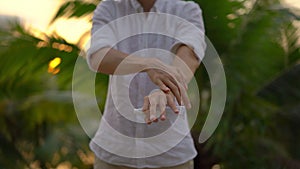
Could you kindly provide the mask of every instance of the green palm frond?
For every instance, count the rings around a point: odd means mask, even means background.
[[[54,17],[51,22],[52,23],[59,18],[63,17],[68,18],[78,18],[83,17],[89,15],[91,15],[94,10],[95,10],[97,5],[100,1],[101,0],[95,0],[91,2],[90,1],[76,0],[69,0],[65,2],[64,3],[59,9]]]
[[[216,156],[222,159],[225,168],[272,168],[275,166],[282,166],[285,164],[273,161],[278,157],[283,158],[298,158],[295,154],[291,155],[290,146],[299,147],[291,143],[286,142],[277,138],[281,136],[295,140],[299,140],[293,132],[286,136],[283,134],[285,130],[291,130],[288,126],[293,124],[287,118],[282,118],[276,119],[282,111],[287,111],[280,100],[275,103],[270,99],[260,97],[256,93],[269,84],[276,78],[280,76],[286,77],[284,73],[298,64],[300,57],[299,51],[300,47],[298,42],[299,36],[295,27],[292,23],[299,18],[296,13],[290,13],[282,8],[276,9],[273,8],[275,3],[277,7],[281,6],[279,1],[263,1],[258,0],[253,6],[251,10],[240,18],[241,22],[236,29],[236,38],[232,38],[232,41],[227,41],[228,46],[226,50],[221,52],[227,76],[228,88],[227,106],[221,123],[213,138],[212,138],[207,146],[213,148]],[[300,87],[298,84],[298,78],[295,76],[289,78],[289,84],[295,84],[295,86],[276,84],[279,92],[283,92],[287,90],[294,93],[287,101],[299,102],[297,97],[292,97],[300,91]],[[268,144],[272,142],[272,147],[277,147],[276,149],[260,144],[260,140],[268,140]],[[279,130],[277,123],[286,125],[285,129]],[[271,95],[270,98],[277,100],[278,95]],[[239,159],[238,162],[231,159]],[[284,123],[280,120],[285,119]],[[277,154],[277,157],[271,154]]]
[[[46,152],[41,152],[42,147],[46,147],[47,140],[57,131],[65,133],[64,137],[54,139],[56,144],[65,142],[58,147],[71,146],[68,151],[74,154],[65,154],[58,162],[66,160],[73,160],[73,165],[79,168],[87,168],[77,155],[74,156],[78,150],[82,151],[81,142],[68,145],[71,139],[79,138],[87,144],[87,139],[80,128],[76,116],[73,109],[71,93],[72,73],[74,65],[80,50],[76,45],[70,44],[60,37],[56,35],[51,36],[41,33],[42,36],[37,37],[30,33],[31,29],[24,29],[23,25],[17,22],[9,26],[4,29],[0,29],[1,40],[0,47],[0,75],[0,117],[0,154],[7,159],[0,158],[0,168],[28,168],[33,161],[39,161],[41,168],[46,168],[45,164],[48,163],[48,159],[53,158],[55,154],[60,153],[60,149],[53,149],[50,154],[50,149]],[[56,68],[60,70],[55,74],[49,72],[49,62],[57,57],[61,58],[61,62]],[[71,135],[67,128],[69,126],[77,126],[77,135]],[[51,163],[53,167],[59,163]],[[44,161],[46,154],[48,158]],[[41,156],[34,156],[38,154]]]
[[[283,168],[289,169],[300,161],[299,103],[300,95],[299,72],[300,49],[298,32],[293,22],[299,19],[299,11],[283,7],[279,0],[235,0],[225,1],[195,0],[202,7],[207,34],[220,54],[227,74],[228,94],[225,112],[217,131],[205,146],[204,151],[209,150],[224,169]],[[71,102],[71,88],[73,68],[80,51],[78,46],[67,42],[56,34],[36,37],[20,23],[16,23],[9,29],[0,29],[0,92],[0,156],[8,155],[12,159],[19,159],[18,168],[28,167],[30,162],[40,161],[40,168],[47,168],[46,163],[55,168],[61,161],[70,161],[78,168],[88,168],[90,164],[84,164],[77,155],[79,150],[88,153],[87,145],[88,140],[77,121]],[[90,16],[100,0],[87,1],[81,0],[66,0],[57,12],[51,23],[62,17],[71,18]],[[106,94],[108,77],[98,74],[95,80],[99,106],[103,108]],[[203,66],[196,75],[201,91],[210,92],[210,82]],[[56,74],[48,73],[49,62],[56,57],[61,58],[61,62],[57,67],[60,71]],[[0,158],[0,168],[13,168],[14,163],[9,163],[6,159]],[[202,124],[205,120],[205,112],[198,117],[197,124]],[[86,75],[82,75],[77,82],[84,85]],[[24,153],[34,154],[37,155],[24,157]],[[195,127],[193,132],[198,133],[199,127]],[[52,162],[58,156],[60,157],[58,161]],[[209,99],[202,102],[209,103]]]

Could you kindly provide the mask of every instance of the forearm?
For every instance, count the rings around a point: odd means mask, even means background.
[[[103,48],[91,55],[90,60],[90,64],[93,70],[97,70],[97,72],[100,72],[106,74],[117,74],[122,75],[134,73],[139,72],[143,70],[144,72],[151,65],[155,65],[156,60],[150,58],[146,58],[135,56],[129,55],[120,51],[110,48]]]
[[[189,83],[192,78],[193,78],[194,74],[198,67],[199,67],[200,63],[196,56],[196,55],[192,49],[185,45],[182,45],[177,49],[176,54],[177,56],[173,61],[172,65],[180,69],[183,73],[185,82]]]

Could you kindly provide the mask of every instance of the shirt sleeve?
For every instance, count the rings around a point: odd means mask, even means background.
[[[175,36],[175,41],[172,46],[171,51],[172,53],[176,54],[178,47],[183,44],[186,45],[192,49],[196,55],[197,58],[200,63],[205,54],[206,45],[205,40],[205,30],[203,22],[202,14],[202,10],[200,8],[197,3],[191,2],[185,2],[185,4],[183,5],[177,5],[180,6],[179,10],[181,14],[179,15],[182,19],[178,24],[176,29]]]
[[[99,49],[107,47],[112,47],[114,46],[116,42],[116,38],[112,27],[109,23],[114,20],[114,14],[112,13],[114,10],[114,5],[112,1],[102,1],[97,7],[94,12],[92,20],[92,24],[91,37],[90,46],[87,52],[87,62],[90,68],[91,68],[91,55],[99,50]]]

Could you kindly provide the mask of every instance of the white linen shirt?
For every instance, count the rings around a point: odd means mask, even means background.
[[[136,168],[152,168],[167,167],[179,165],[193,159],[197,155],[192,138],[188,130],[187,118],[184,109],[181,113],[183,121],[181,126],[179,125],[170,131],[174,133],[171,137],[178,135],[183,135],[182,139],[175,141],[177,139],[164,138],[164,143],[160,143],[147,141],[147,139],[161,134],[168,130],[174,123],[178,116],[171,113],[167,115],[168,120],[164,122],[160,122],[150,125],[145,124],[142,120],[139,121],[133,112],[133,108],[141,108],[143,104],[143,98],[149,94],[153,89],[158,88],[149,78],[146,73],[135,73],[137,74],[110,76],[109,88],[107,96],[104,113],[98,130],[90,143],[90,147],[97,157],[106,162],[111,164],[131,167]],[[138,0],[103,0],[97,7],[94,12],[93,21],[91,46],[88,52],[87,62],[90,66],[90,58],[91,54],[104,47],[111,47],[128,54],[143,57],[155,57],[170,65],[175,56],[173,55],[180,44],[185,44],[193,49],[199,61],[203,59],[206,45],[205,42],[204,28],[201,10],[197,4],[193,2],[187,2],[179,0],[157,0],[151,10],[147,15],[142,13],[143,9]],[[159,152],[167,147],[167,151],[153,155],[151,152]],[[118,136],[119,134],[132,139],[124,139]],[[132,156],[124,154],[122,152],[129,152]],[[147,138],[142,141],[138,138]]]

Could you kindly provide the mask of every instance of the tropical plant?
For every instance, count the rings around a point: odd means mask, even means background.
[[[196,158],[195,168],[210,168],[216,163],[222,168],[229,169],[242,168],[277,169],[287,169],[300,168],[299,130],[300,96],[299,64],[300,58],[297,29],[293,23],[300,18],[290,9],[283,7],[279,0],[194,0],[202,7],[206,29],[206,33],[219,53],[224,64],[227,77],[228,91],[226,107],[221,123],[211,139],[205,144],[196,144],[200,155]],[[89,161],[88,140],[76,120],[70,99],[71,79],[74,64],[80,49],[75,45],[69,44],[56,36],[39,38],[33,36],[18,25],[14,30],[1,31],[0,55],[3,61],[0,65],[1,78],[0,76],[1,91],[0,95],[1,117],[0,129],[1,157],[8,157],[17,161],[0,159],[0,168],[13,168],[17,165],[21,168],[25,165],[30,168],[37,166],[44,168],[56,167],[60,164],[71,165],[81,168],[88,168],[91,161]],[[100,1],[96,0],[92,1],[68,0],[61,6],[52,22],[62,17],[92,17],[92,12]],[[210,88],[210,83],[203,64],[195,76],[200,87],[200,95],[206,95]],[[200,114],[192,131],[196,141],[207,114],[208,108],[202,105]],[[98,75],[99,85],[96,90],[104,92],[107,76]],[[49,70],[49,62],[57,56],[63,60],[59,66]],[[98,96],[102,107],[105,94],[100,92]],[[201,103],[209,103],[209,98]]]
[[[284,7],[279,0],[225,0],[210,1],[202,0],[194,0],[202,7],[206,29],[206,33],[220,54],[227,74],[228,90],[227,103],[223,119],[214,136],[204,145],[197,144],[201,157],[196,158],[196,168],[210,168],[214,163],[218,163],[225,168],[299,168],[299,150],[293,148],[297,147],[298,133],[296,129],[299,113],[299,85],[292,85],[282,84],[284,79],[292,84],[299,84],[299,80],[295,74],[299,72],[298,64],[300,58],[297,29],[292,22],[300,18],[292,10]],[[201,89],[200,93],[209,91],[210,83],[203,66],[195,74]],[[82,17],[75,10],[66,10],[69,2],[66,2],[55,19],[62,16]],[[206,116],[202,113],[192,132],[196,139]],[[268,87],[276,84],[281,85],[276,88],[276,93]],[[294,72],[293,76],[289,75],[288,71]],[[203,112],[209,111],[202,107]],[[92,11],[86,11],[85,15],[90,13]],[[80,8],[73,5],[74,9]],[[284,91],[289,91],[287,95]],[[283,125],[278,127],[278,123]],[[208,101],[203,100],[206,104]]]
[[[37,37],[33,35],[31,30],[26,30],[22,24],[17,22],[13,22],[0,31],[0,57],[2,61],[0,63],[0,83],[1,87],[0,92],[0,146],[0,168],[55,168],[61,166],[84,168],[88,168],[92,163],[92,155],[88,150],[88,139],[78,123],[72,104],[71,89],[72,71],[79,52],[78,47],[67,42],[55,35],[50,37],[40,32],[41,36]]]
[[[297,63],[300,58],[298,39],[298,35],[295,27],[292,22],[299,18],[288,9],[284,8],[279,1],[275,0],[264,1],[260,0],[254,1],[218,1],[213,3],[220,5],[220,10],[210,10],[214,5],[210,1],[199,0],[205,15],[208,35],[216,46],[219,51],[224,64],[227,76],[228,88],[228,92],[227,103],[223,118],[215,134],[211,139],[205,148],[211,148],[222,166],[226,168],[299,168],[299,162],[294,162],[299,160],[299,156],[295,156],[299,150],[290,151],[288,147],[298,147],[294,142],[299,139],[294,134],[295,124],[290,121],[286,117],[292,116],[289,112],[285,110],[284,101],[277,102],[271,101],[279,97],[283,97],[284,90],[291,90],[297,94],[300,90],[300,86],[295,87],[280,85],[280,92],[276,93],[271,90],[266,90],[266,86],[273,84],[275,79],[282,78],[292,83],[298,84],[299,79],[293,78],[284,73],[288,70],[296,71]],[[299,98],[292,95],[290,99],[294,105],[294,116],[300,113],[300,110],[295,108],[300,103]],[[286,131],[292,131],[289,136]],[[261,96],[257,93],[265,93]],[[294,140],[290,142],[284,139]],[[206,80],[208,88],[209,83]],[[282,126],[277,125],[285,123]],[[292,161],[293,165],[288,163]],[[223,36],[219,35],[221,32]]]

